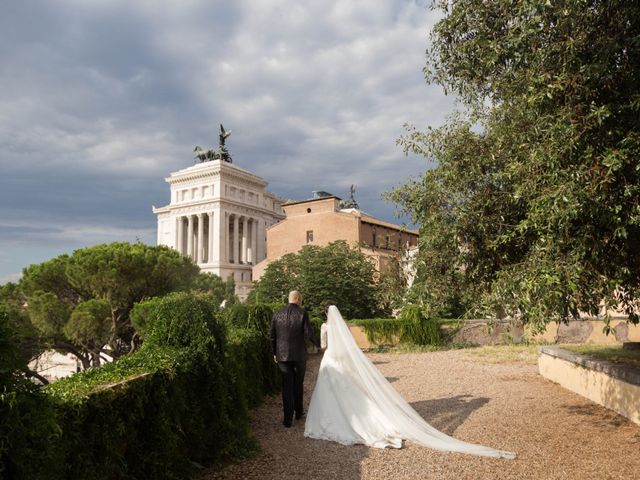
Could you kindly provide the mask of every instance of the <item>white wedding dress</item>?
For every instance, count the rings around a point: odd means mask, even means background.
[[[307,414],[304,436],[312,438],[334,441],[347,445],[360,444],[380,448],[402,448],[402,440],[408,440],[433,449],[493,457],[515,458],[515,454],[461,441],[439,431],[427,423],[396,391],[358,347],[337,307],[331,306],[328,312],[328,347],[322,360]]]

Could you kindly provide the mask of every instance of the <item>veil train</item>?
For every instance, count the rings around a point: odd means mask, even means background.
[[[403,440],[409,440],[432,449],[492,457],[513,459],[516,455],[512,452],[498,450],[456,439],[432,427],[401,397],[386,379],[357,346],[337,307],[331,306],[328,311],[328,347],[322,360],[315,387],[308,409],[304,436],[312,438],[334,441],[347,445],[360,444],[381,448],[387,447],[400,448]]]

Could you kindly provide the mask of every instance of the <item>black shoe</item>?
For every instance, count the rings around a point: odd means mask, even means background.
[[[288,421],[283,421],[283,426],[287,428],[290,428],[292,426],[292,422],[291,421],[287,422]]]
[[[296,419],[300,419],[304,417],[305,417],[306,413],[304,412],[298,412],[300,413],[296,413],[295,417]]]

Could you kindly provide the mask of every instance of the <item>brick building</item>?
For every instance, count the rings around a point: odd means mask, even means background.
[[[360,245],[364,253],[372,257],[378,270],[384,270],[390,259],[400,251],[408,250],[418,245],[418,231],[405,229],[401,226],[379,220],[355,208],[341,208],[340,198],[325,192],[314,192],[314,198],[308,200],[291,202],[282,205],[286,218],[266,229],[266,258],[253,267],[253,280],[258,280],[269,263],[288,253],[295,253],[305,245],[310,244],[324,246],[334,241],[344,240],[351,245],[356,244]]]

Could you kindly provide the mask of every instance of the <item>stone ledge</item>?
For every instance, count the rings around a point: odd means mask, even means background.
[[[616,412],[640,426],[640,377],[638,369],[618,365],[611,362],[595,360],[585,355],[572,353],[557,347],[543,347],[539,348],[538,366],[540,375],[575,393]]]
[[[576,364],[595,371],[601,372],[610,376],[626,382],[633,385],[640,386],[640,370],[630,366],[622,365],[608,361],[595,359],[586,355],[571,352],[558,347],[543,346],[539,348],[539,353],[544,354]]]

